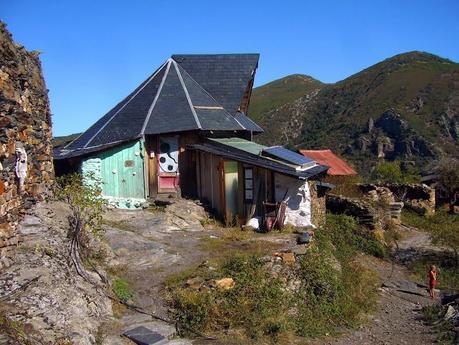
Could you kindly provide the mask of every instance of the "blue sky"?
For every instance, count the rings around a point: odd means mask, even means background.
[[[459,62],[459,0],[406,1],[402,0],[334,1],[268,1],[233,0],[229,1],[133,0],[126,1],[32,0],[0,0],[0,19],[6,22],[15,40],[30,50],[39,50],[50,97],[55,135],[63,135],[83,131],[129,93],[173,53],[213,53],[258,52],[261,57],[256,79],[257,86],[289,74],[298,73],[308,74],[324,82],[335,82],[395,54],[415,50],[427,51]]]

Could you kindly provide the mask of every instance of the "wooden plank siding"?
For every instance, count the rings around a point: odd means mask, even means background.
[[[179,146],[180,144],[179,157],[180,188],[183,196],[190,197],[197,197],[197,174],[196,167],[197,161],[196,152],[191,150],[187,150],[185,146],[198,143],[199,139],[197,133],[192,132],[190,133],[184,133],[180,135]]]
[[[157,140],[156,136],[148,136],[145,140],[145,148],[146,152],[145,157],[145,164],[147,168],[147,173],[148,179],[147,183],[148,187],[148,195],[150,199],[156,198],[158,190],[157,179],[157,163],[156,159],[157,145]]]
[[[196,167],[199,178],[199,187],[197,191],[198,197],[212,208],[216,212],[221,216],[223,209],[221,191],[221,176],[220,178],[221,171],[219,167],[221,159],[219,157],[209,153],[203,152],[197,152],[198,158]]]
[[[263,216],[265,208],[263,202],[274,202],[274,179],[273,172],[266,169],[237,162],[238,166],[237,217],[238,224],[245,224],[249,217]],[[225,192],[225,177],[223,168],[225,160],[220,156],[200,151],[196,151],[196,168],[197,194],[198,198],[209,205],[213,211],[217,213],[225,222],[233,222],[227,218]],[[244,189],[244,167],[248,167],[252,168],[253,174],[253,183],[254,197],[253,202],[245,202]]]
[[[97,155],[101,160],[101,174],[103,195],[124,198],[145,198],[144,183],[143,149],[141,141],[135,141],[100,153]]]

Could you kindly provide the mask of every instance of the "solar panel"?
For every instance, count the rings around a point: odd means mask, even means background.
[[[276,146],[272,147],[266,148],[262,150],[262,155],[269,156],[279,159],[292,164],[299,165],[303,167],[312,166],[315,164],[315,161],[302,155],[292,151],[284,148],[280,146]]]

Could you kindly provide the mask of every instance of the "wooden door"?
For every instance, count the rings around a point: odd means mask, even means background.
[[[179,185],[179,136],[161,136],[158,138],[157,163],[158,185],[158,193],[169,193],[177,192]]]
[[[148,183],[149,199],[155,199],[157,195],[158,191],[157,178],[157,163],[156,159],[157,145],[157,141],[156,137],[146,137],[145,144],[146,153],[145,155],[147,162],[148,179]]]
[[[224,209],[225,222],[229,225],[234,225],[238,218],[238,187],[238,163],[235,161],[227,161],[225,160],[223,164],[224,180],[223,184],[224,196]]]

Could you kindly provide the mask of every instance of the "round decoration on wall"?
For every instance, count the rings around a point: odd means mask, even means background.
[[[159,145],[159,162],[160,172],[173,173],[178,171],[178,151],[179,147],[178,142],[178,137],[161,137]]]

